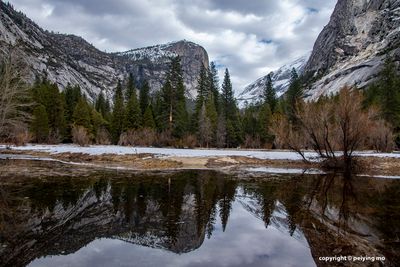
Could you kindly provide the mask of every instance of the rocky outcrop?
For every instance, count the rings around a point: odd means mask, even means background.
[[[118,79],[124,80],[131,72],[134,76],[138,85],[145,80],[149,81],[152,92],[159,91],[169,67],[170,57],[180,56],[181,60],[187,97],[194,99],[196,95],[197,78],[202,65],[209,66],[207,51],[202,47],[194,43],[185,40],[162,45],[136,49],[120,53],[107,53],[99,50],[80,37],[72,35],[58,34],[44,30],[23,14],[14,10],[11,5],[0,2],[0,48],[10,45],[17,45],[18,52],[25,58],[30,67],[31,71],[29,82],[33,82],[36,76],[45,75],[62,89],[69,83],[73,85],[79,85],[89,98],[94,99],[103,90],[109,98],[113,95],[113,91],[116,86]]]
[[[309,99],[316,99],[322,95],[336,93],[345,85],[351,86],[355,85],[360,88],[364,88],[376,79],[387,56],[396,61],[400,71],[400,0],[339,0],[328,23],[317,38],[310,56],[298,59],[291,64],[285,65],[277,71],[272,73],[273,84],[278,96],[283,94],[288,89],[291,66],[295,67],[299,73],[303,73],[307,81],[307,89],[304,96]],[[239,103],[256,102],[260,99],[266,80],[266,75],[246,87],[238,96]]]
[[[197,92],[196,93],[197,80],[202,66],[208,66],[209,64],[208,55],[205,49],[198,45],[188,41],[185,40],[162,45],[157,45],[143,48],[135,49],[120,53],[113,54],[119,62],[121,60],[121,65],[125,66],[125,70],[121,69],[122,72],[126,71],[132,73],[139,84],[144,80],[148,80],[153,92],[159,90],[162,86],[169,64],[171,56],[172,57],[180,56],[181,60],[184,82],[187,89],[186,96],[191,99],[195,99]]]
[[[346,84],[350,86],[355,85],[362,88],[374,81],[382,66],[387,55],[391,56],[395,61],[400,62],[400,0],[339,0],[328,24],[319,35],[316,41],[311,55],[305,67],[305,71],[310,79],[314,81],[307,93],[308,98],[315,99],[324,94],[335,93]]]

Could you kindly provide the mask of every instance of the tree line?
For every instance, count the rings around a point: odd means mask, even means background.
[[[354,87],[347,93],[321,97],[318,101],[310,102],[304,101],[305,78],[292,70],[289,89],[282,97],[277,98],[274,88],[271,75],[267,76],[262,97],[256,102],[239,109],[234,94],[228,68],[220,85],[216,66],[213,62],[208,66],[203,66],[198,77],[197,96],[194,102],[186,98],[182,67],[179,56],[172,59],[162,87],[158,92],[152,92],[148,82],[137,84],[131,73],[125,80],[119,80],[111,100],[103,91],[99,93],[96,99],[90,101],[78,86],[69,85],[62,91],[44,75],[36,80],[31,88],[23,82],[21,71],[13,70],[18,64],[12,63],[11,57],[3,57],[0,71],[2,96],[0,104],[1,126],[0,135],[3,140],[24,143],[28,141],[47,143],[73,142],[81,145],[101,144],[140,145],[146,146],[203,147],[289,148],[298,150],[315,149],[325,157],[332,155],[328,152],[344,148],[338,140],[328,141],[332,137],[338,138],[346,134],[339,130],[342,118],[338,115],[341,111],[334,107],[344,105],[341,101],[352,99],[353,117],[375,122],[375,128],[358,134],[364,138],[357,137],[357,145],[350,145],[351,149],[372,149],[389,151],[400,144],[400,83],[395,64],[388,59],[376,82],[366,89],[361,91]]]
[[[200,146],[207,147],[239,147],[243,142],[243,120],[235,99],[228,69],[226,69],[223,83],[220,89],[217,69],[214,63],[202,67],[198,78],[197,95],[196,99],[191,102],[185,96],[185,88],[180,57],[171,59],[170,67],[160,91],[151,93],[151,89],[147,81],[137,86],[131,73],[125,81],[118,81],[112,102],[101,92],[92,104],[77,86],[68,85],[63,91],[59,90],[56,84],[50,82],[46,77],[37,79],[31,90],[31,96],[35,106],[31,109],[32,118],[29,128],[34,142],[43,143],[73,142],[83,145],[94,143],[99,144],[141,145],[188,147]]]

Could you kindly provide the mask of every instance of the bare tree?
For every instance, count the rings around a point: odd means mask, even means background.
[[[282,114],[277,113],[272,117],[271,131],[275,137],[275,146],[278,148],[283,148],[283,149],[287,148],[292,150],[300,154],[304,161],[308,163],[308,161],[304,154],[304,149],[307,148],[307,141],[304,133],[304,129],[300,128],[296,128],[291,124],[286,116]]]
[[[26,127],[26,122],[31,118],[27,109],[31,104],[28,97],[29,93],[29,88],[26,82],[28,73],[27,65],[18,52],[16,47],[9,46],[0,51],[0,137],[8,139],[12,139],[16,129],[21,129],[21,127]]]
[[[352,160],[354,153],[357,149],[363,149],[371,145],[371,140],[376,143],[378,139],[390,139],[390,130],[379,117],[379,112],[375,109],[363,109],[363,94],[357,90],[345,86],[336,97],[315,102],[304,103],[297,111],[298,123],[296,126],[290,124],[285,116],[276,117],[273,124],[272,130],[276,137],[277,143],[286,145],[289,148],[297,152],[307,161],[303,151],[304,149],[311,148],[323,159],[326,167],[339,168],[352,168]],[[389,140],[388,142],[386,147],[390,146]]]

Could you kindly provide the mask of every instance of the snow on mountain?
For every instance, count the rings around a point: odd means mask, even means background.
[[[300,75],[302,73],[305,65],[310,56],[311,52],[308,53],[290,63],[285,65],[281,67],[277,70],[270,73],[272,79],[273,85],[278,97],[284,94],[286,91],[288,89],[291,75],[291,70],[294,68]],[[255,103],[260,100],[262,96],[264,88],[268,74],[258,79],[254,82],[244,88],[244,90],[238,93],[237,97],[240,107],[244,107],[246,103]]]
[[[117,53],[118,55],[122,56],[126,56],[130,58],[132,60],[138,61],[148,59],[153,62],[157,62],[159,60],[163,58],[176,57],[177,53],[170,51],[166,50],[169,48],[174,44],[172,43],[167,43],[169,44],[164,44],[151,46],[147,47],[134,49],[123,52]]]
[[[180,56],[182,65],[184,83],[186,87],[186,96],[192,99],[196,98],[196,91],[197,81],[202,65],[207,66],[209,64],[207,51],[199,45],[185,40],[126,51],[121,53],[107,53],[99,50],[82,38],[74,35],[53,33],[43,29],[23,14],[15,10],[12,5],[0,1],[0,50],[7,47],[10,43],[14,45],[18,43],[18,52],[26,61],[30,69],[30,76],[27,82],[33,82],[36,76],[41,76],[45,73],[48,79],[57,84],[62,91],[68,84],[79,85],[83,92],[90,100],[94,100],[102,90],[111,99],[118,80],[125,80],[132,73],[138,86],[147,79],[152,93],[156,92],[161,88],[168,70],[171,57]]]
[[[197,95],[197,91],[196,89],[198,77],[202,66],[208,67],[209,61],[207,51],[199,45],[186,40],[175,42],[171,42],[166,44],[162,44],[141,48],[129,50],[125,52],[114,53],[115,56],[122,59],[128,63],[127,71],[133,73],[137,80],[137,83],[141,83],[145,79],[149,82],[152,92],[158,91],[163,85],[164,79],[169,67],[170,59],[173,57],[179,56],[181,60],[184,82],[186,89],[186,96],[190,99],[195,99]]]

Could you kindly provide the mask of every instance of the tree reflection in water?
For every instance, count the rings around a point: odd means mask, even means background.
[[[75,252],[95,239],[105,237],[118,239],[138,245],[168,250],[178,254],[191,252],[202,246],[205,238],[212,238],[214,232],[220,229],[224,232],[229,228],[229,220],[234,203],[240,203],[249,213],[263,221],[266,228],[273,227],[294,238],[304,236],[317,265],[325,266],[317,260],[321,256],[344,255],[384,255],[387,259],[384,265],[393,266],[399,261],[400,211],[400,181],[396,180],[367,178],[336,174],[272,178],[267,176],[256,180],[230,176],[210,171],[186,171],[171,174],[127,175],[112,173],[103,173],[81,178],[70,178],[50,177],[2,184],[0,190],[0,262],[7,266],[24,266],[36,258],[48,255],[70,254]]]

